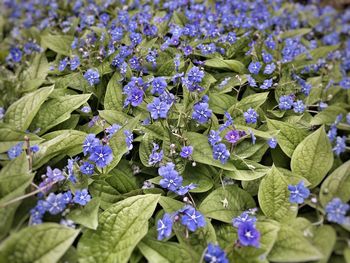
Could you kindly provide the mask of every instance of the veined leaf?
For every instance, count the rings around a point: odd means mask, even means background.
[[[70,55],[71,45],[73,41],[73,36],[67,35],[43,35],[45,36],[41,36],[41,46],[46,47],[56,52],[56,53],[68,56]]]

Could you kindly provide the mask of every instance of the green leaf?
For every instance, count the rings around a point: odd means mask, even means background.
[[[338,115],[341,114],[346,115],[347,111],[342,107],[334,105],[332,105],[328,107],[314,116],[310,124],[315,126],[318,125],[327,124],[329,125],[333,123]]]
[[[60,123],[70,118],[71,112],[77,109],[82,105],[87,102],[91,95],[92,94],[85,94],[81,95],[74,95],[61,97],[57,99],[51,99],[45,102],[40,109],[40,110],[34,119],[31,126],[31,130],[35,130],[40,128],[39,134],[43,134],[50,129]]]
[[[267,123],[269,130],[279,130],[279,132],[276,137],[278,142],[278,143],[285,154],[289,157],[291,157],[295,149],[299,144],[307,135],[307,131],[299,128],[294,125],[284,122],[269,119],[268,118]]]
[[[7,165],[2,168],[0,172],[0,205],[13,199],[24,194],[26,189],[32,181],[34,175],[29,173],[29,165],[25,153],[23,153],[15,159],[10,161]],[[7,234],[10,229],[14,215],[16,210],[20,204],[20,202],[17,202],[0,208],[0,238]]]
[[[262,180],[259,187],[258,196],[260,207],[264,214],[270,218],[280,221],[286,219],[296,216],[297,212],[297,208],[291,209],[292,206],[289,200],[288,182],[284,176],[274,165],[268,173]]]
[[[107,87],[105,95],[104,104],[104,109],[107,110],[115,110],[122,111],[123,107],[122,85],[120,81],[122,78],[119,72],[115,72],[109,81]]]
[[[82,144],[85,139],[87,134],[83,132],[75,130],[61,130],[47,134],[43,137],[48,140],[39,145],[40,151],[34,154],[33,163],[33,168],[36,169],[40,167],[50,160],[56,156],[63,153],[64,154],[70,150],[79,147],[75,154],[82,152]]]
[[[329,258],[332,253],[334,245],[335,245],[337,236],[335,231],[331,226],[327,225],[323,225],[319,227],[318,227],[315,232],[313,238],[313,243],[323,255],[323,258],[320,260],[316,262],[318,263],[327,263]]]
[[[299,36],[305,35],[312,31],[312,29],[310,28],[301,28],[299,29],[291,30],[283,32],[280,36],[282,39],[291,38]]]
[[[165,242],[159,241],[149,238],[145,238],[137,245],[141,252],[149,262],[156,263],[191,263],[192,261],[190,255],[186,249],[177,243],[173,242]]]
[[[16,130],[10,125],[4,124],[0,125],[0,153],[5,152],[7,152],[9,148],[20,142],[25,142],[24,137],[26,136],[30,139],[30,144],[33,145],[37,144],[43,141],[45,139],[43,139],[38,136],[37,135]]]
[[[154,211],[160,196],[148,194],[147,195],[131,197],[115,204],[103,212],[99,217],[99,225],[97,230],[87,230],[80,239],[78,246],[78,251],[81,261],[86,262],[113,262],[117,263],[128,262],[129,257],[139,241],[145,236],[148,230],[148,221]]]
[[[244,190],[236,186],[227,186],[224,188],[219,188],[210,193],[202,202],[199,207],[199,210],[206,216],[223,222],[230,223],[232,219],[248,209],[255,207],[255,203],[253,198]]]
[[[41,46],[45,48],[48,48],[56,52],[56,53],[68,56],[70,55],[71,45],[73,41],[73,36],[65,35],[43,35],[45,36],[41,36]]]
[[[207,67],[211,67],[217,69],[223,70],[223,69],[236,72],[239,73],[244,73],[245,71],[245,66],[240,61],[236,60],[225,60],[218,58],[214,58],[206,60],[204,65]]]
[[[111,148],[113,152],[113,159],[111,163],[105,168],[106,172],[107,173],[113,169],[119,162],[123,156],[125,154],[129,151],[125,141],[125,137],[124,132],[125,130],[129,130],[131,133],[133,130],[137,125],[139,123],[140,115],[138,115],[128,122],[125,126],[120,129],[114,134],[110,140],[109,145]]]
[[[282,225],[280,231],[279,231],[277,240],[274,246],[268,256],[268,260],[274,262],[299,262],[319,260],[322,259],[323,256],[317,248],[311,244],[309,240],[304,237],[302,232],[288,226]]]
[[[161,196],[159,202],[159,203],[162,207],[166,213],[172,213],[184,207],[185,205],[185,204],[172,198],[164,196]]]
[[[211,177],[213,169],[205,165],[198,164],[194,167],[190,164],[188,164],[182,174],[183,178],[183,185],[187,185],[191,183],[193,183],[197,185],[197,187],[189,192],[196,193],[206,192],[209,191],[213,186],[213,181]]]
[[[28,68],[28,69],[23,72],[24,80],[23,84],[24,90],[32,90],[36,89],[44,82],[47,75],[49,71],[49,66],[45,53],[42,53],[35,55],[33,60]]]
[[[92,229],[96,229],[98,225],[98,214],[100,202],[100,198],[92,198],[92,200],[85,206],[71,211],[67,216],[67,218],[73,220],[73,221],[86,227]]]
[[[4,119],[4,121],[14,126],[19,130],[24,131],[27,129],[38,112],[41,106],[53,90],[53,86],[42,88],[37,90],[24,96],[20,99],[11,105],[6,112]]]
[[[324,127],[320,127],[319,129],[311,134],[307,137],[298,145],[293,154],[291,161],[291,166],[292,172],[302,176],[306,178],[311,184],[310,188],[313,188],[319,184],[323,179],[331,168],[333,163],[333,156],[332,147],[330,142],[325,131]]]
[[[246,97],[245,97],[234,105],[229,109],[229,112],[232,112],[234,108],[235,109],[239,109],[243,111],[245,111],[249,109],[249,108],[253,108],[256,109],[256,108],[261,106],[266,100],[269,93],[270,92],[261,92],[263,93],[258,93],[250,95]]]
[[[154,137],[152,136],[148,133],[146,133],[142,138],[140,143],[139,152],[139,156],[142,164],[146,167],[151,167],[153,166],[149,164],[149,157],[152,152],[153,148],[153,142],[155,142]]]
[[[109,184],[120,193],[123,194],[127,193],[134,190],[138,189],[138,184],[137,186],[136,178],[133,174],[132,168],[127,160],[122,159],[114,169],[109,172],[111,176],[106,179],[106,182]]]
[[[247,181],[255,180],[264,176],[265,176],[270,169],[271,168],[249,160],[244,160],[244,162],[239,160],[238,160],[236,161],[235,162],[235,167],[233,171],[225,171],[224,174],[229,177],[236,180]]]
[[[350,160],[340,166],[329,175],[324,181],[321,186],[320,193],[320,203],[324,206],[335,197],[339,197],[343,202],[348,202],[350,199]]]
[[[214,113],[223,114],[227,111],[227,109],[231,107],[236,101],[235,97],[234,97],[231,95],[226,94],[210,93],[209,98],[209,107]]]
[[[60,258],[71,245],[75,239],[79,232],[79,230],[77,230],[53,223],[45,223],[39,225],[31,226],[24,228],[18,232],[11,235],[11,236],[1,243],[0,248],[0,262],[7,262],[30,263],[33,262],[41,263],[52,262],[57,262]]]

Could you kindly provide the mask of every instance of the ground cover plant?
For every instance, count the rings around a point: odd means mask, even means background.
[[[99,0],[80,1],[28,0],[2,0],[1,5],[0,28],[0,230],[0,262],[153,262],[235,262],[239,263],[274,262],[350,262],[350,163],[349,159],[350,103],[350,10],[337,10],[329,6],[284,1],[192,0],[155,1]]]

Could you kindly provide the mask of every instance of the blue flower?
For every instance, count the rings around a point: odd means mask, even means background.
[[[251,129],[249,129],[249,133],[251,137],[252,144],[255,144],[256,142],[256,137],[254,133]]]
[[[1,107],[0,108],[0,119],[1,121],[4,117],[5,113],[5,109]]]
[[[201,82],[204,77],[204,71],[201,70],[197,67],[192,67],[189,71],[187,75],[187,79],[192,83],[197,83],[197,84],[201,83]]]
[[[262,52],[262,56],[264,63],[271,63],[273,60],[273,56],[269,53],[264,50]]]
[[[22,148],[24,143],[23,142],[19,142],[19,143],[10,148],[7,153],[9,159],[12,160],[19,156],[22,152]]]
[[[342,202],[341,199],[337,198],[333,198],[326,206],[325,209],[327,216],[327,220],[330,222],[334,222],[339,224],[343,224],[345,222],[346,218],[345,216],[348,211],[349,211],[350,207],[348,204]]]
[[[261,63],[259,62],[251,62],[248,67],[249,72],[252,74],[258,74],[261,68]]]
[[[256,217],[250,216],[251,215],[247,212],[243,212],[240,216],[236,217],[232,220],[233,227],[239,228],[238,227],[239,225],[243,223],[250,223],[255,224],[256,220],[257,221]]]
[[[227,259],[225,251],[221,249],[219,245],[215,245],[211,243],[209,243],[207,247],[206,252],[204,256],[204,261],[207,263],[229,263],[228,259]]]
[[[100,141],[97,139],[95,134],[88,134],[85,139],[83,143],[83,152],[84,156],[85,156],[92,151],[95,146],[99,146],[100,145]]]
[[[266,74],[272,74],[276,68],[275,64],[273,63],[269,64],[266,65],[263,73]]]
[[[186,194],[187,193],[191,190],[196,188],[197,186],[196,184],[190,183],[191,184],[184,186],[180,186],[177,190],[176,188],[175,192],[177,195],[181,195],[181,196]]]
[[[194,232],[198,228],[203,227],[207,224],[206,223],[204,216],[201,213],[191,206],[187,205],[189,206],[187,206],[180,210],[180,212],[182,215],[181,220],[181,224],[187,227],[190,231]]]
[[[271,79],[268,79],[264,80],[264,81],[262,85],[261,84],[259,88],[265,90],[271,87],[273,83],[273,80]]]
[[[257,118],[259,117],[258,113],[252,108],[250,108],[243,114],[245,119],[245,120],[247,124],[252,124],[257,122]]]
[[[342,88],[347,90],[350,89],[350,77],[344,77],[339,83],[339,84]]]
[[[50,193],[44,202],[43,205],[46,211],[53,215],[59,214],[61,212],[66,208],[67,203],[64,198],[64,195],[61,193],[58,194]]]
[[[198,123],[202,124],[207,123],[212,114],[212,110],[210,109],[209,108],[209,104],[207,103],[203,103],[199,102],[201,103],[196,103],[193,108],[192,118],[198,122]]]
[[[186,146],[182,147],[180,154],[181,157],[184,158],[188,158],[192,155],[193,151],[193,147],[191,146]]]
[[[305,106],[302,100],[297,100],[297,101],[293,103],[293,109],[295,113],[303,113],[305,110]]]
[[[59,62],[58,70],[60,71],[64,71],[69,61],[67,57],[66,57]]]
[[[7,58],[7,60],[11,60],[16,63],[19,63],[22,59],[22,52],[19,48],[15,47],[12,47],[10,50],[10,52]]]
[[[161,101],[159,98],[155,97],[153,100],[153,102],[148,104],[147,106],[147,110],[150,112],[151,116],[154,120],[157,120],[159,118],[166,118],[169,110],[170,109],[169,105],[165,102]]]
[[[157,229],[158,235],[157,239],[159,240],[163,240],[165,238],[171,237],[170,236],[172,232],[173,221],[170,214],[165,213],[162,219],[159,219],[157,223]]]
[[[94,165],[88,162],[84,162],[80,167],[80,171],[84,174],[88,175],[92,175],[94,172]]]
[[[153,94],[157,93],[158,94],[162,94],[166,88],[167,86],[167,82],[166,82],[164,77],[155,77],[152,83],[152,88],[151,93]]]
[[[91,199],[91,197],[88,192],[87,189],[83,189],[81,190],[76,190],[75,195],[73,199],[73,202],[77,204],[83,205],[83,206],[87,204]]]
[[[126,106],[130,104],[134,107],[135,107],[141,104],[143,100],[144,92],[140,88],[136,87],[134,87],[127,93],[127,97],[124,103],[124,106]]]
[[[269,147],[273,149],[276,148],[277,144],[277,142],[276,138],[273,137],[268,139],[268,143]]]
[[[68,163],[66,167],[67,167],[68,174],[68,178],[71,182],[75,184],[77,181],[77,180],[74,173],[74,166],[75,160],[73,159],[68,159]]]
[[[142,35],[139,33],[132,32],[129,37],[133,45],[135,46],[141,43],[142,39]]]
[[[337,136],[336,139],[336,144],[333,149],[334,153],[338,156],[342,153],[345,152],[346,148],[346,138],[344,135],[343,137]]]
[[[288,189],[290,192],[290,197],[289,199],[291,203],[302,204],[304,201],[304,199],[308,198],[310,194],[310,190],[306,187],[304,186],[304,182],[302,181],[295,185],[288,185]]]
[[[30,151],[33,153],[35,153],[39,151],[40,149],[38,145],[32,145],[34,146],[30,146]]]
[[[99,72],[93,69],[89,69],[85,72],[84,77],[88,82],[90,85],[91,86],[98,84],[100,81],[99,76],[100,78]]]
[[[105,130],[107,134],[108,139],[112,139],[111,138],[121,127],[121,126],[117,124],[115,124],[111,125],[112,126],[106,128]]]
[[[282,110],[290,110],[292,108],[293,102],[293,97],[290,95],[283,95],[285,96],[281,96],[279,100],[279,108]]]
[[[163,157],[163,150],[160,150],[158,153],[157,150],[159,150],[159,145],[155,143],[153,143],[153,148],[151,154],[150,153],[148,164],[150,165],[154,165],[162,161]]]
[[[48,178],[50,182],[58,181],[62,181],[65,180],[65,177],[60,169],[56,168],[52,170],[50,166],[47,166],[47,170],[46,174],[47,180]]]
[[[161,166],[158,170],[158,174],[162,177],[164,177],[159,181],[160,186],[171,191],[175,192],[182,184],[183,179],[174,168],[175,168],[175,165],[173,163],[169,163],[164,166]]]
[[[213,157],[215,160],[219,160],[222,164],[225,164],[229,158],[230,157],[230,153],[227,149],[225,144],[221,143],[214,145],[213,150]]]
[[[124,133],[125,137],[125,141],[129,151],[133,148],[133,133],[128,130],[125,130]]]
[[[257,87],[257,84],[254,78],[250,75],[245,75],[247,76],[247,80],[249,84],[250,87]]]
[[[98,145],[100,146],[95,146],[91,152],[89,159],[90,160],[94,162],[95,162],[98,167],[102,168],[108,165],[113,159],[113,154],[112,150],[109,146],[105,145],[106,146]]]
[[[248,246],[259,247],[260,245],[260,233],[256,228],[254,224],[250,222],[243,222],[245,223],[240,223],[238,226],[238,231],[237,229],[239,243],[243,246]]]
[[[74,71],[75,70],[79,67],[80,63],[80,58],[77,56],[75,56],[71,58],[70,61],[70,70]]]
[[[210,130],[209,134],[208,135],[208,141],[211,146],[213,146],[217,143],[221,141],[223,139],[220,137],[220,133],[214,130]]]

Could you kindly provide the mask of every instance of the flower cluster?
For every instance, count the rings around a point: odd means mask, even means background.
[[[83,144],[83,151],[84,155],[90,154],[89,160],[93,162],[95,162],[96,166],[102,168],[108,165],[113,159],[113,153],[111,148],[107,145],[103,145],[98,138],[96,138],[95,134],[88,134]]]

